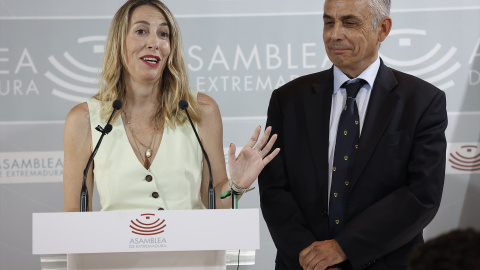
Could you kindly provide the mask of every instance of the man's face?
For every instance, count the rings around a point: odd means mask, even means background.
[[[377,29],[373,29],[371,12],[367,2],[370,0],[326,0],[324,8],[324,23],[323,38],[327,54],[332,63],[343,71],[348,76],[352,78],[356,77],[378,58],[379,43],[387,36],[382,37],[380,23]]]

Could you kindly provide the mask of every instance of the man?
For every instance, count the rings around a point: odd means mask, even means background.
[[[274,148],[282,148],[281,153],[260,173],[259,182],[262,213],[277,248],[276,269],[405,269],[408,257],[413,247],[423,242],[422,231],[435,215],[439,206],[443,188],[445,165],[446,142],[444,133],[447,125],[445,94],[431,84],[414,77],[386,67],[378,55],[380,44],[388,36],[393,23],[389,16],[390,0],[326,0],[324,7],[324,28],[323,37],[327,54],[334,65],[331,69],[299,78],[274,91],[269,104],[267,126],[273,126],[272,134],[279,134]]]

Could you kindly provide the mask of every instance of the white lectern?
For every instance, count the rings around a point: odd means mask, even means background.
[[[84,269],[166,269],[186,270],[209,269],[215,270],[226,269],[226,263],[237,264],[237,256],[240,249],[240,264],[253,264],[255,251],[259,246],[259,209],[219,209],[215,210],[181,210],[159,211],[125,211],[70,213],[33,213],[33,254],[41,256],[42,269],[67,269],[71,270]],[[251,263],[242,263],[242,259]]]

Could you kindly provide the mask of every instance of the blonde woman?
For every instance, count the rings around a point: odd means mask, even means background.
[[[94,130],[96,126],[105,124],[112,111],[112,101],[119,99],[124,105],[112,120],[113,129],[104,139],[87,176],[87,185],[90,195],[93,190],[94,175],[102,210],[141,210],[199,209],[207,205],[207,194],[209,178],[208,168],[198,142],[185,114],[177,105],[181,99],[188,101],[190,113],[209,155],[217,198],[217,208],[230,208],[232,199],[220,200],[220,194],[230,189],[223,154],[223,130],[220,112],[217,103],[208,96],[189,89],[178,24],[168,8],[158,0],[133,0],[125,3],[117,12],[113,19],[106,44],[102,78],[99,93],[89,100],[74,107],[67,116],[64,134],[64,211],[79,211],[83,171],[94,146],[101,134]],[[249,142],[235,158],[235,144],[230,144],[228,165],[233,184],[240,188],[249,188],[265,165],[277,155],[280,149],[270,150],[276,139],[276,134],[269,139],[271,129],[267,128],[259,140],[261,128],[257,126]]]

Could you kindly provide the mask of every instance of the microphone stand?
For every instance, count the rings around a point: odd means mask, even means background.
[[[185,100],[180,100],[179,105],[180,108],[186,112],[188,118],[194,132],[201,147],[204,156],[208,166],[209,174],[208,196],[208,209],[216,209],[215,196],[215,190],[213,182],[212,172],[210,162],[207,154],[202,144],[199,136],[195,128],[192,120],[188,112],[188,102]]]
[[[112,126],[110,123],[116,111],[120,109],[122,105],[121,101],[115,100],[113,103],[113,107],[114,109],[107,123],[103,129],[99,124],[95,129],[102,133],[98,141],[94,150],[90,156],[83,174],[83,179],[81,191],[80,196],[80,212],[88,212],[88,204],[89,196],[87,186],[86,184],[88,172],[91,164],[105,135],[106,135],[112,130]]]

